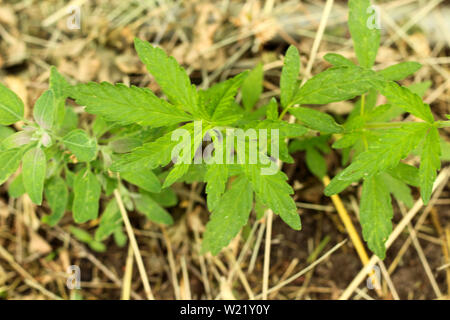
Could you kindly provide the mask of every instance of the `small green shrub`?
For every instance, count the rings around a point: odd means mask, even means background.
[[[379,29],[367,27],[369,1],[350,1],[349,27],[359,65],[338,54],[326,54],[325,59],[334,66],[299,84],[300,58],[297,49],[291,45],[286,53],[280,81],[281,94],[278,101],[274,98],[266,103],[258,103],[262,90],[263,69],[261,65],[202,91],[195,87],[182,67],[161,49],[139,39],[135,39],[135,48],[140,58],[159,85],[166,98],[159,98],[150,89],[103,82],[71,85],[52,67],[49,87],[35,103],[32,121],[24,118],[24,105],[12,91],[0,84],[0,132],[2,139],[0,147],[0,183],[4,183],[22,164],[22,170],[9,185],[9,196],[18,197],[26,193],[35,204],[41,205],[44,197],[52,212],[41,219],[51,226],[56,225],[66,211],[71,211],[76,224],[98,219],[100,199],[104,199],[106,204],[94,237],[77,228],[71,228],[73,234],[96,250],[104,251],[101,241],[113,235],[119,245],[124,245],[126,238],[122,231],[122,218],[112,194],[115,189],[119,191],[128,210],[136,210],[154,222],[169,225],[174,221],[165,208],[177,205],[177,198],[170,186],[176,182],[204,182],[208,208],[211,213],[203,238],[203,250],[217,254],[247,224],[252,210],[260,217],[265,209],[270,208],[296,231],[302,227],[287,177],[278,167],[277,161],[292,163],[291,153],[301,150],[306,151],[306,165],[312,173],[321,179],[326,175],[327,167],[324,157],[332,148],[342,150],[342,164],[346,167],[335,176],[325,190],[326,196],[338,193],[354,182],[362,181],[360,219],[364,237],[370,249],[381,258],[385,257],[385,242],[392,230],[392,213],[391,194],[409,207],[413,202],[410,186],[419,187],[424,204],[429,201],[437,171],[440,167],[441,142],[438,129],[449,126],[449,121],[436,121],[429,106],[420,99],[430,84],[421,83],[406,87],[396,83],[420,69],[420,63],[403,62],[377,72],[372,69],[380,41]],[[309,106],[355,99],[355,107],[347,118],[339,123],[331,116]],[[96,116],[93,123],[79,127],[79,115],[66,105],[66,98],[72,98],[89,113]],[[403,160],[412,153],[420,156],[420,168],[408,165]],[[417,121],[391,121],[405,113],[412,114]],[[24,123],[22,130],[15,132],[7,126],[19,121]],[[387,98],[387,104],[375,105],[379,93]],[[294,123],[286,122],[287,112],[296,118]],[[208,150],[209,154],[198,157],[199,150]],[[212,142],[203,149],[204,140]],[[235,98],[240,91],[240,105]],[[178,158],[174,159],[174,150],[178,150]]]

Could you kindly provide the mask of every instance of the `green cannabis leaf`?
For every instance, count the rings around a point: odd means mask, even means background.
[[[203,247],[204,252],[210,251],[212,254],[216,254],[224,247],[237,235],[240,230],[247,222],[252,207],[253,199],[253,192],[249,182],[245,177],[241,176],[234,181],[231,186],[223,195],[218,204],[215,208],[212,213],[204,234]]]
[[[365,68],[371,68],[374,64],[380,42],[380,33],[373,19],[374,13],[370,11],[371,5],[370,0],[349,0],[349,11],[348,26],[351,34],[356,55],[361,66]],[[368,24],[372,21],[372,25]]]
[[[191,84],[190,80],[186,72],[177,62],[173,57],[167,56],[163,49],[152,46],[147,42],[136,38],[135,41],[135,48],[141,60],[146,66],[148,71],[152,74],[164,93],[172,103],[179,106],[184,110],[194,115],[197,107],[198,98],[195,86]]]
[[[393,211],[391,203],[391,199],[389,191],[385,185],[383,180],[378,174],[364,179],[361,197],[360,210],[360,220],[363,232],[363,237],[367,242],[369,247],[379,258],[384,259],[386,251],[385,243],[392,230],[392,225],[391,220],[393,216]]]

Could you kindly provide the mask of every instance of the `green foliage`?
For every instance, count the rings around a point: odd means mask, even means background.
[[[12,91],[2,84],[0,84],[0,95],[1,99],[0,104],[0,125],[10,125],[22,119],[24,115],[24,104],[16,94]]]
[[[370,9],[371,4],[369,0],[349,0],[349,10],[348,25],[352,38],[355,52],[360,65],[365,68],[371,68],[374,64],[380,42],[380,32],[374,25],[368,26],[369,23],[373,18],[374,13]]]
[[[280,96],[262,100],[264,69],[262,64],[204,89],[198,89],[192,84],[186,71],[161,49],[137,38],[134,45],[138,55],[162,91],[159,96],[147,88],[106,83],[71,84],[52,66],[49,87],[37,100],[33,109],[33,119],[24,119],[24,106],[16,94],[0,83],[0,184],[15,175],[8,188],[9,197],[17,198],[26,193],[34,203],[41,204],[44,196],[47,204],[42,221],[53,227],[70,211],[74,222],[80,224],[99,218],[99,209],[103,208],[94,237],[83,229],[71,227],[71,234],[94,250],[103,252],[106,248],[102,242],[112,236],[120,247],[126,244],[121,213],[112,191],[117,191],[122,198],[127,210],[142,213],[141,218],[169,226],[175,222],[167,208],[178,204],[178,198],[171,186],[177,183],[198,183],[205,187],[206,207],[211,213],[203,238],[203,251],[217,254],[247,225],[270,209],[295,231],[302,228],[289,179],[278,167],[283,162],[294,162],[293,153],[305,153],[305,166],[319,179],[335,174],[325,191],[325,195],[333,195],[362,180],[360,215],[363,236],[371,250],[381,258],[385,257],[385,243],[392,229],[393,208],[391,195],[410,208],[414,203],[412,189],[419,187],[423,202],[428,203],[442,160],[450,159],[449,143],[440,138],[438,129],[450,126],[448,121],[435,121],[430,108],[421,98],[430,86],[430,82],[418,83],[406,87],[396,83],[418,71],[420,64],[413,62],[402,62],[376,72],[372,68],[375,62],[380,40],[380,30],[368,24],[373,18],[369,0],[350,0],[349,5],[349,27],[359,65],[339,54],[327,53],[324,58],[333,66],[301,82],[300,53],[291,45],[285,54],[280,80]],[[325,113],[306,105],[320,105],[354,99],[354,108],[347,117]],[[80,129],[78,115],[65,101],[70,98],[96,117],[93,123],[85,123]],[[331,152],[341,154],[343,170],[328,172],[325,156]],[[416,121],[392,122],[406,112],[414,116]],[[416,168],[406,163],[413,156],[420,158],[420,166]],[[379,93],[387,99],[387,104],[377,105]],[[292,116],[293,122],[286,121],[287,112]],[[9,126],[17,122],[18,132]]]

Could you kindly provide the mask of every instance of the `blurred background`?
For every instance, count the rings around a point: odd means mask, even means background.
[[[265,71],[263,98],[268,99],[279,94],[278,86],[284,52],[290,44],[295,45],[301,53],[301,76],[309,77],[331,66],[321,58],[328,52],[336,52],[355,60],[346,20],[348,12],[346,1],[334,0],[327,24],[316,55],[311,53],[326,1],[236,0],[207,1],[97,0],[0,0],[0,81],[18,94],[26,104],[25,115],[31,115],[30,107],[47,87],[52,64],[73,83],[92,81],[120,82],[158,89],[140,62],[133,48],[133,38],[138,37],[161,46],[187,69],[192,81],[202,88],[262,63]],[[45,207],[35,207],[26,196],[14,200],[9,198],[3,185],[0,189],[0,299],[120,299],[128,249],[117,247],[113,241],[106,243],[108,250],[102,253],[93,251],[72,237],[68,229],[73,222],[68,214],[55,229],[41,224],[40,217],[49,210]],[[164,229],[130,213],[155,297],[159,299],[253,298],[261,292],[264,239],[264,225],[261,221],[248,228],[218,257],[199,255],[198,246],[207,218],[201,186],[176,185],[180,205],[172,209],[177,224]],[[295,157],[298,163],[284,167],[296,192],[295,197],[303,223],[303,230],[299,232],[290,229],[277,218],[274,223],[270,277],[270,288],[295,275],[300,275],[268,295],[272,299],[337,299],[363,266],[349,241],[314,267],[300,272],[348,236],[329,198],[323,196],[323,185],[303,166],[304,156],[300,151]],[[424,100],[431,105],[436,119],[444,119],[450,112],[450,0],[395,0],[375,2],[379,11],[382,40],[375,67],[378,70],[402,61],[418,61],[424,66],[413,76],[401,84],[430,81]],[[450,287],[450,190],[447,183],[431,205],[417,215],[414,224],[426,213],[413,238],[407,231],[393,244],[384,263],[391,283],[384,281],[378,295],[363,284],[355,292],[354,299],[382,298],[425,299],[448,298]],[[67,269],[71,264],[81,267],[81,290],[70,290],[66,287]],[[358,187],[344,191],[341,198],[357,223]],[[352,102],[341,102],[319,107],[339,118],[349,113],[353,106]],[[145,298],[136,267],[131,278],[131,299]],[[332,153],[326,158],[330,169],[337,170],[340,165],[339,155]],[[93,120],[87,115],[81,115],[81,127]],[[243,245],[251,233],[249,248],[241,256]],[[95,229],[95,221],[81,227],[89,231]],[[401,212],[397,209],[394,223],[401,219]]]

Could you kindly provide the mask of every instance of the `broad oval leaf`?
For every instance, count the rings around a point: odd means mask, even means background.
[[[95,175],[88,169],[77,172],[75,177],[73,187],[74,196],[72,208],[74,221],[77,223],[83,223],[97,218],[99,211],[99,202],[101,191],[101,186]]]
[[[33,116],[35,120],[42,128],[46,129],[50,129],[53,125],[56,105],[55,104],[55,98],[54,94],[52,90],[47,90],[39,97],[34,106],[33,111]]]
[[[22,119],[24,115],[24,105],[20,98],[11,90],[7,88],[7,87],[0,83],[0,125],[10,125]]]
[[[80,129],[75,129],[67,134],[67,135],[63,137],[63,142],[66,147],[76,155],[77,160],[83,162],[87,162],[91,161],[96,158],[97,150],[97,145],[96,141],[88,136],[86,132]]]
[[[40,205],[42,204],[42,198],[47,165],[46,161],[46,157],[43,151],[40,147],[36,147],[27,151],[24,155],[22,161],[23,161],[22,166],[23,183],[26,191],[33,203]]]
[[[69,194],[67,186],[64,180],[60,176],[55,176],[48,180],[45,185],[44,194],[49,206],[52,211],[51,215],[47,215],[42,218],[43,222],[51,226],[55,226],[60,220],[63,216],[69,199]]]

